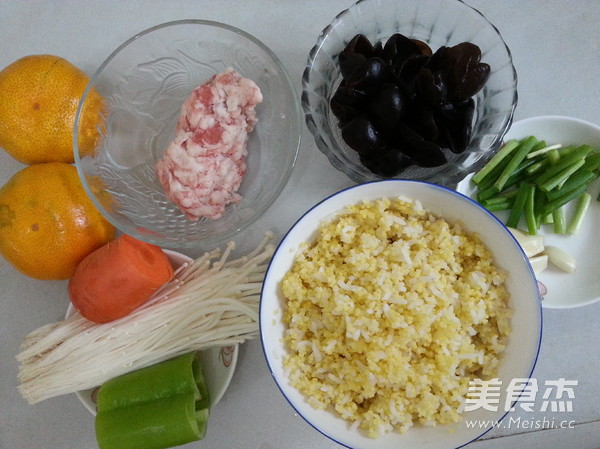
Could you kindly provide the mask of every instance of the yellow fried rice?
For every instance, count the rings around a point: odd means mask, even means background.
[[[476,234],[466,232],[461,223],[451,223],[423,209],[419,202],[403,198],[384,199],[349,206],[334,219],[321,225],[316,240],[302,248],[282,282],[283,294],[287,301],[283,316],[285,327],[284,343],[288,352],[283,365],[293,384],[314,408],[332,408],[353,427],[359,427],[372,438],[393,430],[404,432],[416,423],[431,425],[457,422],[470,379],[491,379],[496,373],[510,327],[509,296],[505,286],[506,274],[495,266],[492,255]]]

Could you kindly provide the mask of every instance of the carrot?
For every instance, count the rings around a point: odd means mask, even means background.
[[[101,247],[84,258],[79,264],[69,282],[68,289],[70,300],[79,313],[90,321],[101,323],[112,321],[125,316],[144,303],[173,276],[173,269],[165,253],[157,246],[136,239],[124,233],[115,240]]]

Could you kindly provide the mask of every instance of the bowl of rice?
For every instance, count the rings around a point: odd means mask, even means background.
[[[354,448],[456,448],[476,440],[513,409],[532,374],[540,348],[542,324],[541,302],[538,287],[527,258],[506,227],[493,215],[466,196],[438,185],[411,180],[388,180],[357,185],[330,196],[307,211],[285,235],[273,257],[264,280],[260,308],[260,332],[265,358],[276,384],[296,412],[321,433],[343,446]],[[481,395],[490,388],[498,393],[490,398]]]

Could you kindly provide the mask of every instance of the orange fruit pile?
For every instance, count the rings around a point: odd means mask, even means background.
[[[69,279],[74,272],[77,265],[85,256],[114,238],[116,230],[97,210],[85,191],[74,166],[70,165],[73,161],[73,131],[80,101],[89,80],[86,74],[65,59],[51,55],[33,55],[19,59],[0,71],[0,147],[20,162],[30,165],[15,174],[0,190],[0,254],[18,270],[28,276],[39,279]],[[102,121],[103,98],[93,89],[86,98],[80,121],[78,147],[82,155],[93,151],[100,137],[99,131]]]
[[[29,276],[38,279],[66,279],[70,278],[79,262],[87,255],[115,237],[115,229],[97,210],[84,190],[75,167],[67,163],[55,162],[31,165],[16,173],[0,190],[0,252],[16,269]]]
[[[63,58],[52,55],[30,55],[22,58],[5,67],[0,73],[0,146],[20,162],[27,164],[59,161],[73,163],[73,132],[78,106],[89,80],[85,73]],[[86,98],[81,117],[79,145],[80,153],[86,154],[93,150],[99,137],[98,127],[101,123],[102,98],[93,88]]]

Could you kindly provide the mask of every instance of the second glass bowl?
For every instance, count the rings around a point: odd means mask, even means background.
[[[358,183],[383,179],[367,169],[362,165],[356,152],[346,145],[341,136],[338,120],[331,111],[330,100],[340,83],[341,77],[338,61],[338,54],[356,34],[364,34],[372,43],[383,42],[396,33],[427,42],[433,51],[442,46],[452,46],[462,42],[470,42],[479,46],[482,53],[482,61],[490,65],[491,69],[486,85],[475,97],[475,110],[471,140],[467,148],[463,153],[451,157],[446,165],[432,168],[410,167],[401,173],[398,178],[421,180],[449,186],[454,185],[486,160],[499,146],[510,125],[517,102],[517,78],[510,52],[498,30],[479,12],[458,0],[361,0],[339,14],[321,33],[316,44],[310,52],[303,78],[302,106],[304,110],[307,125],[314,136],[317,146],[328,158],[333,166]]]

